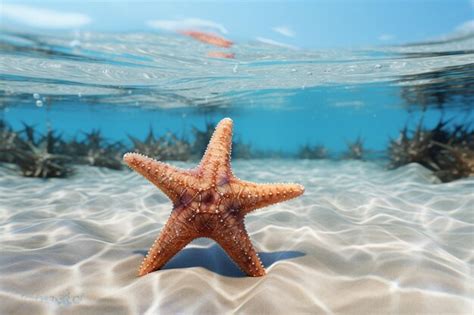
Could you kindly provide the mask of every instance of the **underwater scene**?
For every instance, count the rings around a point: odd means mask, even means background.
[[[297,1],[293,2],[193,1],[42,2],[33,1],[1,1],[0,15],[0,314],[474,314],[474,1]]]

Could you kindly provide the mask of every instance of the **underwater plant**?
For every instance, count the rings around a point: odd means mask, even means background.
[[[19,167],[23,175],[27,177],[38,177],[42,178],[57,177],[66,177],[72,173],[72,168],[69,167],[70,157],[55,152],[63,142],[60,135],[56,136],[52,130],[48,130],[48,132],[37,140],[35,136],[34,126],[26,125],[23,131],[26,135],[26,139],[19,138],[14,147],[11,151],[13,156],[13,162]]]
[[[14,157],[13,153],[13,149],[16,147],[19,140],[18,138],[18,134],[14,132],[11,128],[4,120],[0,120],[0,162],[9,162],[9,163],[13,162]]]
[[[111,143],[113,144],[108,143],[102,135],[101,131],[93,129],[92,131],[84,133],[84,139],[80,141],[75,136],[72,140],[62,143],[57,150],[62,154],[69,156],[74,164],[84,164],[92,166],[103,167],[119,170],[124,166],[121,162],[121,155],[125,150],[125,148],[121,142]]]
[[[445,144],[434,140],[434,145],[441,148],[438,158],[438,163],[440,166],[440,171],[436,172],[436,174],[442,181],[446,182],[470,176],[474,176],[474,129],[469,131],[468,125],[455,125]]]
[[[311,146],[307,144],[303,146],[298,150],[297,157],[301,159],[323,159],[328,158],[328,151],[326,147],[322,145],[317,145]]]
[[[68,145],[77,153],[77,162],[93,166],[102,167],[119,170],[122,169],[121,157],[124,150],[122,142],[108,143],[105,139],[99,129],[93,129],[92,131],[85,133],[85,140],[78,142],[77,140]]]
[[[133,145],[132,151],[135,152],[143,154],[155,158],[161,155],[161,149],[156,138],[155,138],[152,127],[150,126],[148,134],[144,140],[143,141],[133,136],[129,135],[128,136],[131,141],[132,141]]]
[[[247,144],[240,141],[236,141],[232,143],[233,149],[231,153],[232,157],[236,159],[250,159],[254,157],[253,151],[250,144]]]
[[[434,173],[444,182],[447,182],[466,177],[474,176],[474,150],[462,147],[458,145],[452,146],[436,142],[433,143],[443,149],[440,153],[438,158],[440,169]]]
[[[191,155],[191,146],[188,141],[179,138],[172,133],[168,133],[161,137],[157,138],[154,136],[153,129],[150,127],[148,134],[145,139],[142,141],[135,137],[128,135],[133,144],[132,152],[136,152],[162,160],[171,160],[186,161],[190,159]]]
[[[445,143],[449,137],[449,133],[445,130],[447,122],[440,120],[436,126],[431,130],[424,129],[422,120],[421,119],[416,128],[412,133],[411,138],[409,135],[407,125],[403,128],[397,140],[390,139],[389,148],[390,168],[394,168],[411,163],[417,163],[422,165],[431,170],[438,170],[439,168],[436,162],[436,156],[440,149],[434,146],[433,141],[437,141],[441,143]]]
[[[449,131],[447,127],[448,122],[441,119],[433,129],[429,130],[422,127],[422,120],[409,137],[406,125],[397,140],[391,140],[389,146],[390,168],[396,168],[409,163],[417,163],[422,165],[431,170],[441,181],[446,182],[474,175],[474,131],[469,131],[467,126],[459,125],[455,126]]]
[[[431,141],[428,136],[424,131],[417,129],[411,138],[408,134],[408,128],[404,127],[396,140],[392,139],[390,141],[389,148],[390,168],[396,168],[411,163],[418,163],[430,167],[434,164],[429,153],[429,150],[432,145]]]
[[[344,159],[355,159],[360,160],[364,159],[366,152],[363,145],[363,140],[359,135],[354,142],[347,142],[347,152],[344,153],[343,156]]]
[[[99,130],[93,130],[85,135],[84,140],[78,141],[76,137],[67,142],[63,140],[61,135],[57,135],[54,131],[48,130],[46,134],[38,137],[34,126],[25,124],[22,130],[18,132],[14,132],[7,126],[5,122],[0,121],[0,161],[9,162],[17,164],[25,177],[65,177],[73,172],[69,164],[85,164],[93,166],[105,167],[113,169],[121,169],[123,165],[121,161],[122,153],[126,151],[125,146],[120,142],[109,144],[104,138]]]
[[[191,159],[191,144],[187,140],[178,138],[175,134],[168,134],[165,136],[166,142],[168,146],[168,151],[165,157],[168,160],[172,160],[187,161]]]

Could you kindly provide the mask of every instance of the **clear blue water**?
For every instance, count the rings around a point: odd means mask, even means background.
[[[134,8],[131,2],[120,2],[108,16],[108,2],[45,2],[46,12],[40,7],[0,5],[0,18],[7,17],[30,29],[7,23],[0,25],[0,116],[16,133],[18,149],[9,147],[11,132],[0,124],[0,314],[188,314],[470,314],[474,308],[472,279],[474,223],[472,213],[474,182],[473,176],[442,184],[438,170],[426,161],[387,169],[389,140],[398,138],[402,128],[433,127],[442,119],[451,126],[460,125],[470,131],[474,125],[474,24],[468,21],[459,32],[434,40],[402,45],[371,45],[358,49],[335,49],[297,48],[245,33],[263,22],[278,24],[274,17],[250,20],[241,34],[231,32],[232,47],[217,47],[172,30],[168,32],[133,31],[135,25],[163,24],[163,20],[151,20],[156,3],[148,2]],[[34,126],[37,137],[52,130],[66,140],[84,137],[84,133],[99,129],[110,144],[118,140],[126,145],[119,150],[133,150],[129,135],[144,140],[151,126],[158,137],[170,133],[193,142],[195,128],[202,130],[227,116],[234,119],[234,139],[267,158],[233,159],[232,166],[237,177],[258,183],[291,181],[305,186],[304,195],[246,215],[246,228],[267,269],[266,277],[247,278],[213,241],[198,239],[181,251],[161,270],[137,278],[137,267],[170,215],[173,206],[166,196],[135,172],[97,167],[104,152],[73,141],[46,152],[44,141],[33,145],[24,124]],[[363,42],[392,26],[392,33],[411,39],[430,37],[413,25],[432,24],[431,33],[470,17],[453,18],[458,9],[449,10],[452,2],[383,2],[387,6],[363,10],[371,0],[346,12],[344,0],[325,4],[330,12],[340,11],[345,23],[319,10],[317,14],[331,31],[315,34],[313,42],[325,37],[332,44]],[[294,5],[307,27],[296,21],[299,33],[312,39],[317,24],[312,12],[321,2],[303,0]],[[28,167],[57,169],[55,163],[72,162],[58,168],[75,170],[66,178],[31,178]],[[360,137],[371,156],[364,161],[340,159],[347,145]],[[324,145],[331,155],[324,159],[295,159],[304,145]],[[220,3],[230,29],[246,15],[245,7],[232,3],[236,16]],[[449,172],[457,172],[459,165],[448,147],[436,156]],[[189,160],[168,162],[183,168],[195,167],[194,152],[187,152]],[[120,169],[123,152],[113,151],[104,158]],[[59,22],[82,31],[40,31],[40,27],[55,27]],[[278,32],[286,42],[301,47],[288,29],[280,27]],[[203,16],[215,6],[212,1],[199,8]],[[397,42],[389,32],[380,37],[384,43]],[[180,19],[180,23],[205,24],[210,21]],[[279,1],[274,12],[286,13],[285,3]],[[211,29],[227,35],[220,25],[211,23]],[[162,8],[179,10],[172,1]]]
[[[20,128],[22,123],[33,124],[42,132],[51,127],[67,138],[98,127],[109,140],[128,141],[127,135],[144,137],[151,125],[159,135],[169,131],[190,138],[192,127],[203,128],[207,122],[216,122],[227,115],[235,119],[237,138],[257,149],[294,153],[303,145],[325,145],[334,155],[346,149],[346,142],[362,137],[367,148],[376,151],[384,151],[390,138],[396,138],[404,125],[415,126],[422,116],[427,127],[434,125],[441,117],[464,123],[473,121],[472,111],[473,97],[472,89],[474,73],[472,48],[474,39],[472,35],[423,44],[370,48],[362,50],[306,50],[292,49],[251,41],[238,42],[229,49],[216,48],[185,36],[144,33],[80,33],[73,35],[58,34],[40,35],[7,30],[2,33],[1,67],[1,115],[15,128]],[[209,51],[229,51],[236,55],[234,59],[211,58],[206,55]]]

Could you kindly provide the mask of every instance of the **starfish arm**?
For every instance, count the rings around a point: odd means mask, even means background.
[[[227,178],[231,176],[230,161],[232,142],[233,121],[229,118],[225,118],[220,121],[218,125],[217,125],[199,165],[207,174],[211,174],[211,176],[223,177]]]
[[[129,166],[131,168],[146,178],[162,191],[175,203],[178,201],[183,192],[183,187],[187,187],[194,184],[196,182],[196,178],[192,175],[192,171],[180,169],[165,163],[157,161],[153,159],[137,153],[126,153],[124,156],[124,160]]]
[[[233,261],[249,276],[261,276],[265,275],[265,270],[251,242],[244,225],[244,216],[253,210],[297,197],[304,192],[304,187],[296,184],[259,184],[243,181],[235,177],[232,173],[230,162],[233,123],[231,119],[225,118],[217,126],[199,166],[191,170],[183,170],[136,153],[126,153],[123,160],[134,170],[149,180],[169,197],[173,203],[174,207],[170,217],[150,249],[139,270],[141,276],[161,268],[179,251],[195,238],[200,237],[208,237],[214,239],[226,252]]]
[[[248,234],[245,229],[243,221],[227,227],[226,230],[221,232],[213,237],[216,242],[220,245],[232,260],[236,263],[239,268],[249,276],[256,277],[265,275],[265,269],[257,253],[252,244]]]
[[[180,213],[173,211],[165,226],[163,228],[158,237],[154,242],[147,255],[144,259],[139,269],[138,275],[142,276],[159,269],[163,267],[167,262],[196,237],[196,234],[191,230],[188,227],[183,221],[185,220]]]
[[[244,215],[254,210],[295,198],[304,193],[304,187],[299,184],[288,183],[268,184],[258,184],[239,180],[237,184],[232,184],[234,193],[237,193],[237,198],[239,201],[241,213]]]

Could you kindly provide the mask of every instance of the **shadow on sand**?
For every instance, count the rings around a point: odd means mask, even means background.
[[[182,250],[165,265],[162,269],[164,270],[197,267],[202,267],[223,276],[234,277],[247,277],[227,255],[219,245],[214,244],[208,248],[186,248]],[[298,251],[279,251],[275,252],[260,252],[258,253],[262,262],[267,269],[269,267],[274,263],[278,261],[300,257],[305,255],[305,253]],[[148,252],[139,250],[134,252],[145,256]]]

